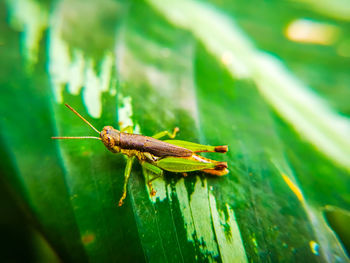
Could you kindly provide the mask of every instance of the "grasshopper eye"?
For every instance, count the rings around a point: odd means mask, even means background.
[[[114,142],[113,138],[109,135],[106,135],[106,141],[109,147],[113,147],[114,146]]]
[[[112,136],[105,131],[103,131],[101,135],[102,140],[105,145],[108,149],[112,149],[115,144],[115,142]]]

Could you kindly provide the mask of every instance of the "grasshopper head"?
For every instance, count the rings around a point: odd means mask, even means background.
[[[102,141],[107,148],[111,151],[115,153],[120,152],[120,146],[119,148],[120,142],[120,131],[117,130],[110,126],[105,126],[101,132],[100,135]]]

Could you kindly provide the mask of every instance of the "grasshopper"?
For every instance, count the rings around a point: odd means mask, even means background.
[[[102,141],[106,148],[113,153],[121,153],[127,156],[127,161],[124,176],[123,194],[119,201],[119,206],[122,206],[127,194],[127,186],[131,171],[134,158],[138,159],[143,169],[146,170],[146,181],[149,187],[151,196],[156,194],[152,187],[152,181],[163,175],[163,170],[187,175],[187,172],[199,171],[218,176],[228,174],[227,163],[212,160],[196,154],[200,152],[214,152],[225,153],[229,150],[227,146],[210,146],[179,140],[158,140],[166,135],[171,139],[175,138],[176,134],[180,128],[175,128],[173,132],[164,131],[156,134],[151,137],[142,135],[134,134],[131,126],[126,127],[120,131],[110,126],[105,126],[100,133],[99,131],[68,104],[65,104],[68,108],[99,134],[99,137],[92,136],[64,137],[50,137],[53,139],[96,139]],[[147,171],[155,175],[156,176],[149,180]]]

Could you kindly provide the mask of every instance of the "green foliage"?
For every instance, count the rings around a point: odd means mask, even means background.
[[[321,2],[316,6],[313,1],[288,2],[194,1],[149,0],[145,1],[59,1],[9,0],[1,4],[0,43],[1,128],[0,139],[0,208],[3,237],[3,261],[68,262],[194,262],[260,262],[343,262],[348,260],[350,238],[346,225],[350,208],[349,84],[350,47],[348,10],[340,0],[334,2],[333,9]],[[154,181],[156,197],[150,197],[140,165],[135,162],[128,187],[128,195],[122,207],[116,206],[122,193],[125,157],[110,153],[100,142],[93,140],[52,141],[51,136],[96,135],[89,127],[63,106],[62,102],[70,104],[99,130],[106,125],[133,125],[135,132],[149,135],[180,126],[178,139],[202,144],[230,146],[227,154],[205,154],[209,158],[228,162],[230,172],[227,176],[217,177],[194,172],[183,178],[181,174],[169,173]],[[303,41],[294,38],[306,27],[310,30]],[[309,32],[318,29],[316,36]],[[293,26],[303,25],[293,31]]]

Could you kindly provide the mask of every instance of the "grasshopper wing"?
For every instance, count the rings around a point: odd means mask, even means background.
[[[212,146],[199,144],[186,141],[178,140],[164,140],[164,142],[175,145],[180,147],[185,148],[194,152],[219,152],[224,153],[228,151],[228,147],[226,146]]]

